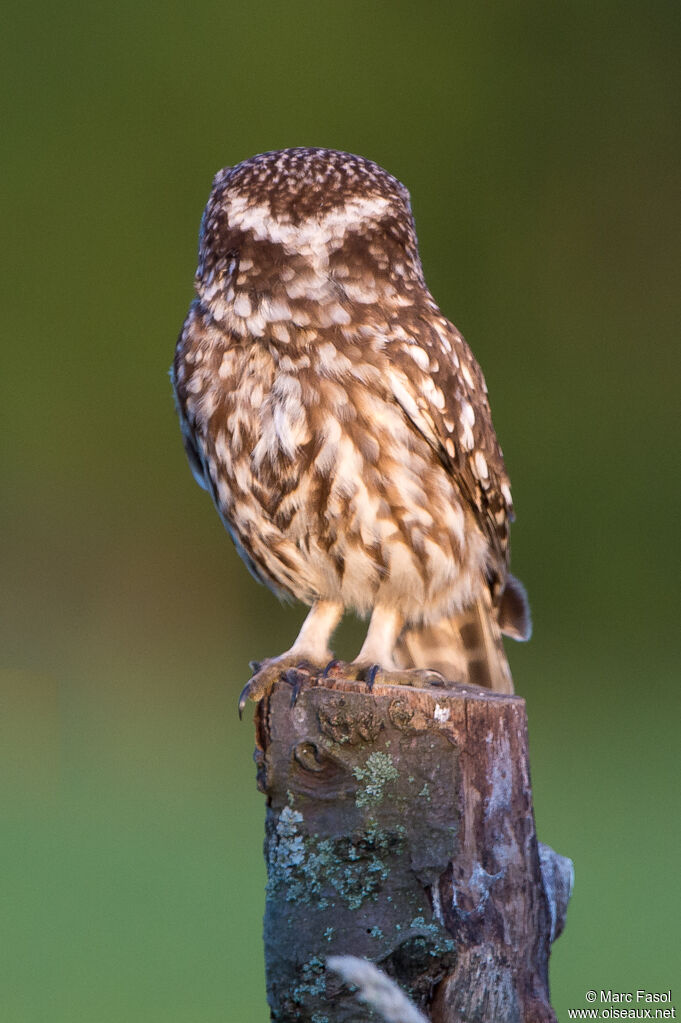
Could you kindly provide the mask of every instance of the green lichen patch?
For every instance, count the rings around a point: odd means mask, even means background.
[[[427,923],[423,917],[419,916],[414,918],[409,925],[410,929],[417,932],[417,937],[422,938],[430,956],[437,958],[441,958],[443,954],[454,951],[456,945],[441,925],[435,922]]]
[[[301,812],[284,806],[268,843],[268,896],[273,896],[280,887],[284,888],[286,901],[306,904],[321,910],[328,909],[331,900],[338,896],[349,909],[357,909],[368,899],[376,899],[383,883],[390,875],[389,859],[401,855],[405,836],[405,826],[397,824],[390,828],[382,828],[371,817],[362,829],[347,837],[321,839],[315,835],[306,835],[303,830],[304,820]]]
[[[278,882],[291,887],[295,886],[306,859],[306,851],[304,838],[299,829],[299,825],[303,822],[303,815],[289,806],[282,809],[277,822],[274,839],[270,841],[268,853],[268,865],[270,876],[276,876]]]
[[[320,957],[314,956],[301,966],[301,982],[291,991],[291,999],[295,1005],[303,1005],[312,997],[325,994],[326,990],[325,973],[325,963]]]
[[[384,788],[389,782],[398,780],[399,773],[390,754],[379,752],[373,752],[369,756],[364,767],[355,767],[353,771],[355,778],[361,783],[356,794],[355,803],[358,808],[377,806],[384,799]]]

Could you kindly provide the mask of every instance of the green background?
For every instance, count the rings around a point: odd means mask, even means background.
[[[2,15],[3,147],[2,606],[0,921],[0,1020],[11,1022],[263,1023],[267,1017],[261,947],[263,798],[255,791],[251,721],[237,722],[236,701],[250,658],[285,650],[303,617],[301,607],[283,608],[248,576],[184,460],[166,372],[192,290],[198,224],[215,170],[264,150],[303,144],[346,149],[376,159],[410,187],[427,279],[443,310],[463,329],[486,373],[497,428],[514,485],[513,566],[531,594],[536,631],[531,644],[510,650],[517,690],[527,698],[539,838],[575,860],[576,886],[566,930],[552,956],[552,993],[561,1020],[589,988],[666,990],[679,982],[679,401],[679,200],[681,19],[677,2],[355,3],[83,3],[13,0]],[[340,652],[358,648],[360,626],[342,629]]]

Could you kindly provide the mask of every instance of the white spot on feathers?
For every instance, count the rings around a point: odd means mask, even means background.
[[[461,415],[460,420],[463,425],[473,426],[475,422],[475,413],[472,405],[468,402],[464,401],[461,405]]]
[[[463,426],[463,431],[460,436],[460,441],[463,448],[469,451],[473,449],[474,445],[474,435],[467,423]]]
[[[243,318],[251,317],[252,313],[252,308],[250,300],[247,294],[242,292],[236,295],[233,305],[233,310],[236,315]]]
[[[475,389],[475,385],[472,376],[467,366],[464,362],[461,366],[461,371],[465,381],[470,389]]]
[[[290,305],[279,297],[263,297],[260,308],[262,313],[268,321],[283,321],[290,320],[292,316]]]
[[[424,372],[428,372],[430,362],[428,354],[425,350],[414,344],[404,345],[404,349],[410,356],[413,360]]]
[[[489,477],[489,472],[486,460],[483,454],[479,451],[476,451],[474,458],[475,470],[480,479],[484,480]]]

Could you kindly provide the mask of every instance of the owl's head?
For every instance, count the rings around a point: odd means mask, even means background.
[[[290,301],[320,302],[341,289],[348,301],[375,301],[377,289],[424,284],[408,191],[400,182],[372,161],[339,151],[316,148],[296,148],[262,154],[218,173],[201,224],[197,288],[200,298],[216,296],[251,310],[260,299],[285,291]]]

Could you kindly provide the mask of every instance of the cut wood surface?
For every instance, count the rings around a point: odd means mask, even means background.
[[[256,757],[259,786],[267,798],[265,853],[268,873],[264,935],[268,996],[273,1020],[342,1023],[378,1019],[326,965],[327,956],[364,956],[397,982],[433,1023],[547,1023],[556,1019],[549,1001],[548,966],[550,944],[562,931],[572,883],[572,864],[537,842],[530,785],[525,700],[472,686],[419,689],[376,684],[372,690],[338,670],[329,678],[295,668],[286,673],[256,711]]]

